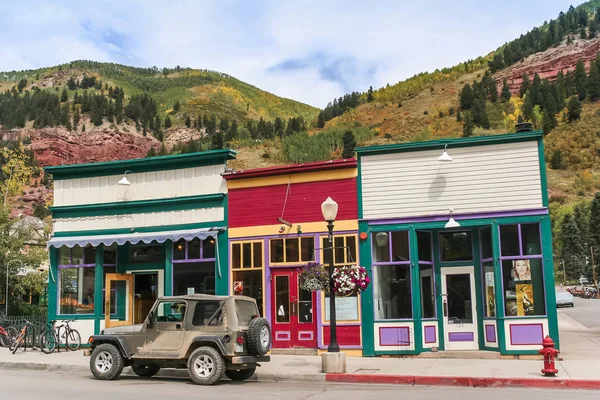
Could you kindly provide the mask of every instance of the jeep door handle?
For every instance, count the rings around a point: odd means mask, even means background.
[[[177,323],[175,326],[176,329],[181,329],[182,325],[183,324]]]

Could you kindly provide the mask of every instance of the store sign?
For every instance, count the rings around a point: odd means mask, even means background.
[[[195,294],[195,288],[193,287],[188,287],[187,290],[187,295],[191,295]]]
[[[336,317],[336,321],[354,321],[359,319],[358,310],[358,296],[353,296],[349,297],[335,297]],[[325,297],[325,306],[326,320],[330,320],[330,302],[329,297]]]
[[[234,281],[234,291],[235,293],[239,293],[243,292],[243,281]]]

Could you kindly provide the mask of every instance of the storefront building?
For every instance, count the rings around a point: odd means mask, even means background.
[[[363,355],[414,354],[435,350],[488,350],[508,354],[535,354],[539,349],[543,338],[548,334],[559,343],[555,298],[554,272],[542,132],[521,132],[514,134],[359,148],[357,152],[359,162],[358,191],[359,232],[366,234],[359,244],[361,264],[369,269],[373,282],[361,297]]]
[[[45,168],[54,178],[53,236],[48,242],[50,261],[48,320],[76,319],[73,327],[79,330],[83,340],[105,327],[143,322],[157,296],[196,293],[227,294],[229,280],[227,264],[227,187],[222,177],[228,160],[235,158],[235,152],[227,150],[100,163],[51,167]]]
[[[321,212],[321,203],[331,196],[340,206],[334,229],[334,265],[345,265],[358,262],[357,245],[358,212],[357,205],[357,163],[355,159],[347,159],[225,173],[224,177],[227,182],[230,213],[228,217],[229,235],[230,294],[239,293],[256,298],[262,306],[262,313],[270,321],[273,332],[273,350],[283,352],[301,349],[314,355],[329,344],[329,302],[322,292],[310,292],[299,289],[298,278],[301,267],[312,261],[329,264],[328,240],[327,227]],[[337,299],[337,336],[341,349],[361,355],[361,313],[359,296]]]

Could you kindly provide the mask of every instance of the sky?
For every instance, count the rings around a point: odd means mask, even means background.
[[[450,66],[485,54],[550,19],[582,1],[548,0],[464,0],[450,1],[428,0],[415,1],[395,0],[264,0],[85,0],[0,0],[0,71],[23,70],[55,65],[81,59],[119,63],[136,66],[173,67],[177,65],[223,72],[270,92],[322,108],[331,100],[353,91],[365,92],[370,86],[377,88],[404,80],[418,73]]]

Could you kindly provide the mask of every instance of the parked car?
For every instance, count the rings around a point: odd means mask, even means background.
[[[260,362],[269,362],[271,357],[266,355],[271,345],[271,329],[267,320],[260,317],[255,299],[244,296],[218,296],[197,294],[184,296],[159,297],[143,324],[106,328],[98,335],[91,336],[89,340],[91,351],[90,368],[93,375],[99,380],[112,380],[118,377],[125,366],[131,366],[134,373],[140,376],[147,377],[156,375],[161,368],[187,368],[194,384],[211,385],[220,381],[223,375],[233,380],[242,381],[251,378]]]
[[[557,291],[556,294],[556,303],[557,307],[566,306],[574,307],[574,299],[572,294],[566,291]]]
[[[579,280],[579,285],[586,285],[590,284],[589,280],[585,277],[580,277]]]

